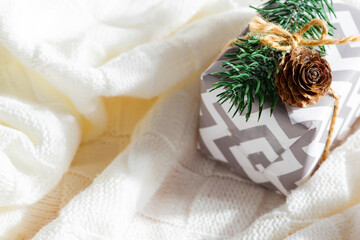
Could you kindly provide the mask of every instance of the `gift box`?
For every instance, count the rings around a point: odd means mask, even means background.
[[[201,99],[198,148],[204,154],[210,158],[224,163],[240,176],[261,185],[286,195],[292,190],[307,180],[317,165],[324,150],[329,131],[334,105],[334,99],[327,94],[316,104],[306,108],[300,108],[289,106],[279,100],[271,117],[269,104],[264,104],[260,120],[258,120],[258,103],[254,103],[249,120],[246,122],[244,114],[233,116],[235,109],[228,111],[231,105],[227,102],[219,104],[217,95],[221,92],[221,88],[210,92],[213,86],[222,76],[210,74],[222,71],[221,66],[225,54],[232,51],[235,47],[230,47],[201,75]],[[339,112],[332,138],[333,146],[338,142],[342,141],[360,114],[360,43],[355,43],[341,45],[334,45],[327,47],[327,60],[331,66],[333,78],[332,87],[340,98]],[[334,36],[338,38],[359,33],[360,25],[360,11],[346,4],[340,2],[333,4],[337,18],[333,20],[333,24],[336,28]]]

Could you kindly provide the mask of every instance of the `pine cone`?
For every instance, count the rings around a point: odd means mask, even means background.
[[[275,82],[280,96],[283,102],[295,106],[302,108],[315,104],[317,102],[326,94],[330,87],[332,80],[331,69],[327,61],[321,58],[320,54],[317,51],[308,49],[304,47],[297,47],[289,53],[285,53],[279,60],[279,71],[275,75]]]

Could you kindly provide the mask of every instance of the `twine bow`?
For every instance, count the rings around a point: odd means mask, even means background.
[[[283,51],[288,51],[293,49],[299,46],[317,46],[337,44],[343,44],[360,40],[360,35],[355,35],[350,37],[337,39],[325,39],[328,34],[328,30],[324,21],[319,19],[314,19],[303,26],[299,31],[295,33],[291,33],[283,28],[273,23],[269,22],[258,16],[252,18],[249,24],[250,31],[249,35],[261,35],[259,41],[265,45],[268,45],[278,50]],[[315,26],[318,26],[322,28],[322,33],[320,39],[307,39],[303,36],[310,28]]]

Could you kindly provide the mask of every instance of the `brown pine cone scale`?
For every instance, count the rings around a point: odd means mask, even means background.
[[[278,67],[278,71],[275,75],[275,84],[277,87],[278,94],[284,103],[302,108],[315,104],[326,94],[330,87],[332,80],[331,68],[326,60],[322,58],[318,52],[304,47],[297,47],[290,52],[283,55],[279,60]]]

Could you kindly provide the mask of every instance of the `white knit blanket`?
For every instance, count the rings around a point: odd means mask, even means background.
[[[199,103],[199,76],[232,37],[240,32],[254,13],[248,7],[249,3],[257,5],[260,1],[225,0],[0,0],[0,239],[34,239],[38,240],[103,239],[283,239],[360,239],[360,131],[349,137],[346,143],[335,150],[312,178],[285,198],[239,178],[220,165],[201,156],[196,150]],[[360,4],[353,0],[354,6]]]

